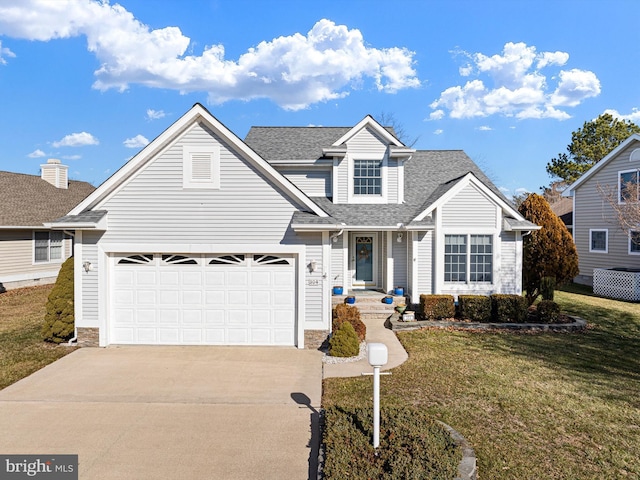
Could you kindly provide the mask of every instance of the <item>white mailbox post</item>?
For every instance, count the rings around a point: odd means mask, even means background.
[[[379,448],[380,419],[380,368],[388,363],[388,350],[385,344],[379,343],[369,343],[367,346],[368,361],[374,370],[373,373],[373,448]]]

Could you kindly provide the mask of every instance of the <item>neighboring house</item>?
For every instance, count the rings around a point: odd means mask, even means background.
[[[564,224],[569,232],[569,233],[573,234],[573,202],[571,198],[566,197],[562,197],[550,204],[551,210],[557,215]]]
[[[80,342],[101,344],[242,344],[303,346],[312,339],[327,335],[331,327],[331,286],[342,285],[348,290],[369,289],[389,290],[403,285],[414,303],[421,293],[521,293],[522,234],[538,227],[523,219],[471,160],[462,151],[413,151],[369,116],[353,127],[253,128],[243,142],[198,103],[56,224],[56,228],[76,230],[76,325]]]
[[[634,134],[623,142],[614,150],[585,173],[564,192],[573,198],[573,233],[579,257],[579,276],[575,278],[576,283],[593,285],[593,268],[603,268],[640,269],[640,244],[631,241],[632,236],[640,232],[640,228],[636,231],[624,231],[617,221],[613,208],[600,192],[601,189],[612,189],[618,196],[618,202],[623,203],[620,195],[621,185],[631,182],[636,185],[640,184],[640,135]]]
[[[41,165],[41,176],[30,175],[0,171],[0,290],[53,282],[57,277],[62,262],[72,254],[73,232],[56,230],[45,228],[44,224],[62,216],[75,206],[95,189],[90,183],[67,180],[67,166],[61,165],[59,160],[50,159],[47,164]]]

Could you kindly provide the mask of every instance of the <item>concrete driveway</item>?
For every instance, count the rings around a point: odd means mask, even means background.
[[[79,478],[84,480],[103,479],[314,479],[319,438],[316,409],[320,406],[322,370],[321,355],[318,351],[264,347],[120,347],[80,349],[0,392],[0,454],[79,454]]]

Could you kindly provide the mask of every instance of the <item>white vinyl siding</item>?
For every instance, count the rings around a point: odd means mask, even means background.
[[[344,253],[344,233],[336,238],[335,242],[331,241],[331,286],[342,286],[346,288],[344,276],[344,264],[345,260]]]
[[[429,294],[433,293],[433,287],[432,283],[433,273],[433,264],[432,260],[433,256],[433,234],[432,230],[427,232],[420,232],[418,235],[418,250],[417,254],[418,262],[418,269],[417,276],[418,284],[414,295],[416,298],[421,294]],[[411,258],[411,252],[409,252]]]
[[[501,291],[504,293],[518,293],[518,287],[519,283],[516,277],[517,267],[517,247],[516,236],[514,232],[502,232],[500,236],[501,250],[499,276],[501,287]]]
[[[306,252],[306,261],[308,266],[313,259],[316,263],[316,270],[311,273],[310,268],[305,268],[305,324],[304,328],[311,329],[328,329],[329,325],[323,322],[323,285],[325,281],[323,278],[325,272],[323,270],[323,251],[321,234],[305,234]]]
[[[310,197],[332,197],[332,191],[331,172],[327,170],[317,170],[315,169],[311,171],[298,169],[285,169],[280,171],[283,175],[295,185],[304,193]]]
[[[640,268],[640,255],[629,255],[629,233],[615,223],[615,213],[609,204],[600,193],[598,187],[618,192],[619,172],[640,168],[640,160],[629,161],[632,151],[638,148],[638,142],[631,142],[629,146],[623,150],[577,188],[574,193],[574,207],[573,236],[578,253],[580,276],[578,281],[590,283],[594,268]],[[591,230],[608,230],[607,241],[607,254],[591,250]]]
[[[441,210],[442,224],[443,228],[463,228],[470,232],[475,228],[487,229],[496,228],[497,224],[497,211],[495,203],[485,196],[478,188],[473,185],[469,184],[450,200],[444,204]]]
[[[364,128],[347,141],[347,156],[343,159],[339,159],[337,165],[334,169],[335,181],[335,190],[333,194],[334,203],[347,203],[351,202],[358,203],[398,203],[398,180],[397,161],[388,158],[387,154],[388,146],[385,139],[380,138],[371,128]],[[381,189],[380,194],[372,195],[354,194],[354,159],[370,161],[383,162],[381,169]]]
[[[183,244],[188,243],[280,243],[287,232],[293,213],[298,209],[259,172],[231,149],[218,136],[197,124],[187,131],[178,141],[152,160],[126,184],[99,207],[109,211],[109,228],[101,241],[112,242],[143,243],[158,239],[165,243]],[[182,170],[183,150],[184,145],[204,147],[208,149],[220,148],[220,190],[184,190],[180,174]]]
[[[407,233],[403,234],[401,242],[397,242],[397,232],[392,232],[391,238],[393,262],[393,287],[398,286],[404,287],[406,290],[408,287],[407,256]]]
[[[82,235],[82,258],[76,260],[84,262],[90,262],[93,266],[91,271],[87,272],[82,271],[82,321],[75,326],[84,327],[99,327],[99,290],[98,283],[100,270],[99,266],[97,242],[100,238],[100,232],[84,231]]]

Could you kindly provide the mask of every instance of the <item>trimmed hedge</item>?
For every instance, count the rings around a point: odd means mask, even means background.
[[[328,354],[335,357],[350,357],[357,356],[359,352],[360,343],[357,335],[352,325],[348,322],[343,322],[338,329],[334,331],[329,341],[329,345]]]
[[[71,256],[62,264],[55,284],[49,295],[46,305],[46,312],[42,329],[42,335],[45,341],[58,344],[69,340],[73,337],[74,329],[74,260]]]
[[[455,316],[455,308],[454,297],[451,295],[421,294],[420,297],[420,314],[427,320],[439,320],[447,318],[451,318]]]
[[[346,304],[339,304],[334,307],[333,312],[332,331],[337,331],[340,327],[342,323],[347,322],[351,324],[355,331],[360,342],[364,341],[366,336],[366,325],[362,322],[360,312],[357,307]]]
[[[467,319],[474,322],[489,322],[491,319],[491,298],[485,295],[458,295],[458,306],[459,316],[464,319]]]
[[[544,323],[554,323],[558,322],[560,315],[560,306],[555,302],[551,300],[541,300],[537,305],[537,317],[539,322]]]
[[[522,296],[514,294],[492,294],[490,296],[492,308],[492,321],[499,323],[524,323],[527,321],[528,311],[527,312],[528,304],[526,298]]]
[[[372,445],[373,427],[372,408],[354,408],[330,407],[326,410],[323,437],[325,460],[323,472],[325,480],[364,479],[451,479],[457,477],[458,466],[462,458],[462,452],[455,444],[449,433],[422,409],[411,407],[382,406],[381,410],[380,429],[380,446],[376,451]]]

